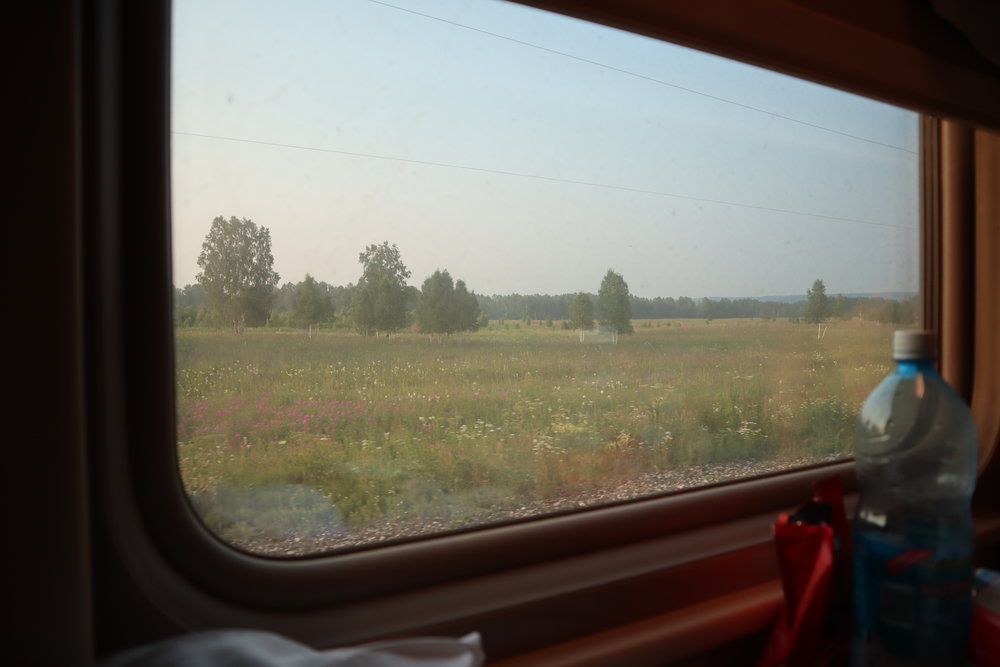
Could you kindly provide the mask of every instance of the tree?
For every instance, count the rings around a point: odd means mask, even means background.
[[[570,322],[572,328],[578,330],[580,342],[584,342],[585,331],[593,329],[594,325],[594,307],[589,295],[585,293],[579,293],[574,298],[570,305]]]
[[[812,288],[807,291],[807,303],[805,316],[806,322],[818,324],[825,320],[830,314],[831,308],[830,301],[826,293],[826,289],[822,280],[818,279],[813,283]]]
[[[475,293],[468,290],[464,281],[458,280],[455,284],[455,305],[456,311],[457,331],[477,331],[480,327],[480,310]]]
[[[225,320],[230,322],[235,333],[242,333],[246,325],[262,324],[266,321],[274,289],[280,277],[273,269],[270,233],[266,227],[258,227],[252,220],[232,217],[227,221],[220,215],[213,220],[197,262],[202,271],[197,276],[197,281],[203,288],[211,306]]]
[[[363,272],[355,289],[351,305],[352,315],[359,331],[365,336],[373,333],[384,332],[388,335],[406,326],[406,305],[409,292],[406,280],[411,276],[410,272],[402,262],[398,248],[395,244],[391,245],[386,241],[378,245],[369,245],[359,256],[359,261],[363,266]]]
[[[463,280],[453,281],[448,271],[437,270],[423,282],[417,313],[418,326],[422,332],[434,334],[449,334],[461,331],[474,331],[479,328],[479,305],[474,293],[469,292]]]
[[[203,287],[199,284],[189,284],[181,288],[175,288],[174,306],[185,307],[189,306],[195,308],[208,303],[208,300]]]
[[[883,323],[900,324],[913,324],[916,320],[917,309],[916,298],[912,298],[901,301],[893,299],[886,300],[878,314],[878,320]]]
[[[450,274],[446,271],[437,270],[430,277],[426,278],[422,286],[417,315],[418,326],[423,333],[451,334],[455,326],[453,310],[454,284]]]
[[[602,282],[598,294],[596,308],[601,326],[611,331],[613,342],[617,344],[619,335],[633,333],[633,328],[631,322],[631,301],[628,286],[621,275],[609,269]]]
[[[293,319],[297,322],[308,327],[310,338],[312,331],[312,325],[332,320],[334,315],[334,307],[325,289],[311,276],[311,275],[306,274],[304,281],[296,287],[292,309]]]
[[[690,297],[682,296],[677,299],[677,312],[676,316],[680,318],[693,318],[698,317],[698,304]]]
[[[181,327],[192,327],[198,324],[199,314],[207,309],[208,301],[202,286],[197,284],[189,284],[182,288],[174,288],[174,317],[175,325]]]
[[[831,307],[831,315],[838,318],[842,319],[846,318],[847,314],[846,299],[842,294],[838,294]]]

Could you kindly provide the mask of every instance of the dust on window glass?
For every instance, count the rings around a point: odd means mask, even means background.
[[[918,318],[918,118],[909,111],[658,41],[513,4],[479,1],[173,2],[172,165],[178,445],[182,479],[200,516],[220,537],[254,553],[289,555],[368,545],[686,489],[850,456],[857,406],[889,368],[890,333]]]

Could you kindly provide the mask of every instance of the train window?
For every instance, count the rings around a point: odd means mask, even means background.
[[[215,3],[173,2],[171,141],[178,459],[185,489],[204,523],[225,541],[253,553],[286,556],[374,546],[403,539],[593,507],[850,457],[856,408],[888,368],[891,331],[919,323],[919,116],[912,111],[642,36],[513,4],[480,0]]]

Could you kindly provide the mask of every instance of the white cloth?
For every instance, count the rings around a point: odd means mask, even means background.
[[[485,662],[478,632],[460,638],[427,637],[390,640],[343,648],[317,650],[273,633],[251,630],[232,629],[196,632],[118,653],[99,663],[102,667],[479,667]]]

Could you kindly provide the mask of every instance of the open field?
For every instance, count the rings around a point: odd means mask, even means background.
[[[378,339],[347,333],[256,330],[243,334],[177,331],[179,460],[184,483],[206,523],[226,539],[255,551],[304,552],[423,532],[437,531],[621,498],[606,491],[620,488],[632,495],[716,482],[731,477],[851,454],[857,407],[891,367],[891,326],[855,321],[833,323],[821,341],[814,326],[755,320],[634,321],[635,334],[612,346],[607,338],[591,333],[581,345],[576,332],[542,325],[491,328],[442,343],[414,333]]]

